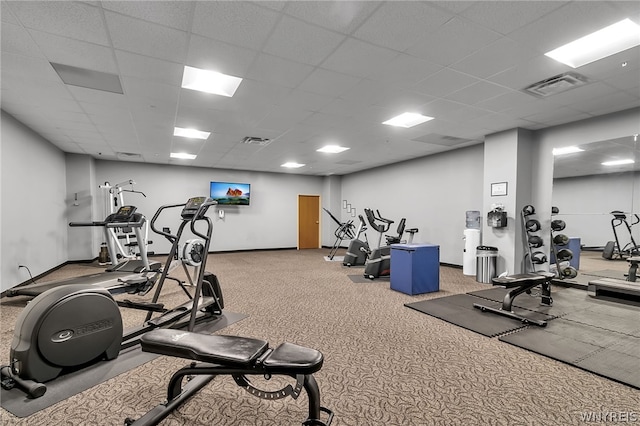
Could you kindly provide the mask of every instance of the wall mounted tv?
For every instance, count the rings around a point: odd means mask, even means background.
[[[217,201],[218,205],[250,205],[250,184],[245,183],[225,182],[212,182],[210,184],[210,196],[212,199]]]

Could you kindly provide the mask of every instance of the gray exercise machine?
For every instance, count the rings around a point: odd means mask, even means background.
[[[115,263],[102,272],[68,279],[22,285],[10,289],[5,292],[6,297],[25,296],[35,297],[55,287],[77,284],[90,285],[106,289],[113,294],[126,293],[143,295],[153,288],[158,277],[162,264],[158,262],[150,262],[147,255],[146,244],[139,244],[140,255],[136,258],[125,257],[120,263]],[[107,216],[104,221],[82,222],[70,222],[69,227],[102,227],[111,259],[117,259],[116,236],[115,230],[120,229],[133,230],[138,241],[147,241],[143,231],[147,226],[147,221],[145,216],[137,212],[135,206],[129,205],[120,207],[118,211]]]
[[[10,350],[9,365],[1,369],[3,388],[17,386],[26,392],[31,399],[42,396],[46,390],[44,383],[68,372],[84,368],[101,361],[115,359],[121,350],[138,344],[142,335],[151,330],[166,327],[193,330],[196,322],[215,319],[221,315],[224,305],[220,286],[215,275],[205,271],[208,252],[213,230],[213,222],[206,215],[208,208],[217,203],[208,197],[193,197],[185,203],[161,206],[150,223],[153,231],[167,238],[172,244],[167,260],[167,264],[177,257],[183,231],[188,225],[192,233],[205,242],[199,249],[200,261],[195,280],[195,289],[192,295],[182,287],[189,298],[187,302],[172,309],[166,309],[158,302],[165,279],[179,280],[168,276],[169,268],[163,269],[144,322],[141,326],[124,331],[120,311],[110,292],[98,286],[78,284],[54,287],[37,296],[26,306],[17,319]],[[166,229],[158,230],[155,224],[161,213],[167,209],[182,207],[180,225],[176,234],[172,234]],[[206,222],[206,231],[202,232],[197,229],[196,224]]]

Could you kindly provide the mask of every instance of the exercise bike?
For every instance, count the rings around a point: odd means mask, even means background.
[[[216,276],[205,271],[207,256],[213,230],[213,222],[205,214],[210,206],[217,203],[208,197],[195,197],[182,204],[165,205],[159,208],[151,222],[152,230],[168,239],[172,245],[151,303],[154,309],[149,309],[144,323],[136,328],[124,332],[121,314],[117,304],[107,289],[85,284],[59,286],[46,291],[33,299],[25,308],[18,317],[10,350],[10,364],[0,369],[3,388],[10,388],[16,386],[26,392],[30,398],[41,397],[46,391],[45,382],[52,380],[65,373],[89,366],[103,360],[111,360],[117,357],[121,350],[137,345],[140,341],[140,336],[153,329],[166,328],[186,328],[191,332],[197,322],[219,317],[224,307],[221,289]],[[178,255],[181,236],[187,224],[193,234],[201,238],[204,244],[190,244],[191,255],[196,257],[194,264],[199,260],[195,281],[195,290],[192,296],[182,287],[191,300],[170,310],[159,308],[158,302],[165,279],[179,280],[168,276],[169,265]],[[182,207],[180,225],[176,234],[171,234],[167,229],[159,230],[156,226],[157,219],[165,209]],[[205,232],[197,231],[196,226],[200,221],[207,224]],[[159,310],[161,314],[153,317],[154,312]]]
[[[632,214],[631,224],[626,213],[619,211],[613,211],[610,213],[614,216],[611,223],[615,241],[610,241],[606,244],[602,254],[602,257],[609,260],[619,259],[623,260],[629,257],[640,255],[640,246],[637,245],[633,237],[632,231],[632,227],[640,223],[640,217],[636,214]],[[629,235],[630,242],[621,247],[621,245],[618,233],[617,228],[624,225]]]

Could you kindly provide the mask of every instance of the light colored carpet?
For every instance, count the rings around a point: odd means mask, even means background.
[[[347,275],[354,272],[337,262],[325,262],[326,250],[288,250],[210,255],[207,269],[218,275],[223,288],[226,308],[250,316],[220,332],[268,340],[272,346],[285,341],[316,348],[325,355],[324,368],[316,374],[322,397],[322,404],[335,412],[334,425],[583,425],[583,416],[593,412],[640,412],[640,391],[493,339],[482,336],[405,307],[405,303],[488,288],[463,275],[461,269],[440,267],[440,292],[410,296],[390,290],[388,280],[354,284]],[[165,386],[172,372],[188,362],[184,360],[162,357],[24,419],[18,419],[0,410],[0,423],[4,425],[120,425],[126,417],[138,417],[165,398]],[[167,425],[300,425],[307,413],[307,398],[266,401],[252,397],[228,378],[218,378],[163,423]],[[7,358],[14,321],[27,299],[2,299],[0,349]],[[126,324],[133,324],[139,320],[123,309]],[[167,291],[166,300],[178,299],[179,291]],[[80,270],[77,266],[62,268]]]

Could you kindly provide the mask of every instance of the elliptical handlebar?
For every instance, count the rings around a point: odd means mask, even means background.
[[[177,236],[161,230],[158,230],[155,225],[156,221],[160,215],[162,211],[169,208],[182,207],[186,206],[186,203],[179,204],[174,204],[161,206],[156,212],[152,218],[150,224],[151,229],[156,233],[163,236],[169,240],[170,242],[174,242],[177,238]]]
[[[209,199],[202,203],[196,212],[191,219],[190,227],[193,234],[203,239],[208,242],[211,238],[212,228],[212,224],[211,220],[207,217],[204,216],[208,208],[213,205],[217,205],[217,201]],[[206,218],[208,225],[207,236],[201,233],[195,229],[195,221]]]

